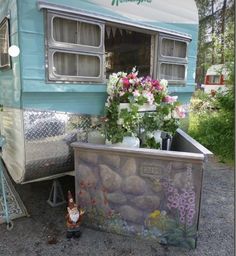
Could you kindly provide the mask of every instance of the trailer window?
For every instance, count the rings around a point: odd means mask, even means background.
[[[185,65],[181,65],[171,64],[162,63],[161,65],[161,69],[160,76],[164,79],[171,81],[185,80]]]
[[[222,75],[207,75],[206,78],[206,84],[223,84],[223,79]]]
[[[150,75],[150,69],[151,43],[151,35],[143,33],[120,28],[112,26],[106,26],[105,33],[105,39],[106,73],[107,79],[111,73],[121,71],[130,72],[135,65],[138,71],[139,71],[139,75],[144,76]]]
[[[103,69],[104,63],[104,45],[103,41],[104,28],[104,24],[91,20],[81,19],[70,15],[68,17],[63,14],[55,13],[48,11],[47,16],[47,32],[46,45],[48,49],[47,60],[48,58],[48,77],[49,81],[77,81],[100,82],[104,81]]]
[[[98,77],[100,73],[99,69],[100,61],[99,57],[97,56],[78,54],[74,54],[63,52],[55,52],[53,56],[54,69],[53,72],[56,76],[69,76],[78,77],[76,76],[83,77]],[[74,63],[71,66],[70,63]],[[87,67],[89,66],[90,68]]]
[[[99,47],[101,43],[101,28],[97,25],[79,21],[71,20],[66,19],[58,17],[53,18],[53,36],[54,40],[60,42],[73,44],[84,45],[95,47]]]
[[[8,53],[9,43],[9,21],[6,17],[0,24],[0,67],[1,69],[5,69],[10,68],[10,57]]]
[[[169,82],[169,84],[180,84],[182,85],[186,83],[187,64],[188,62],[187,55],[187,51],[188,41],[184,41],[183,39],[176,38],[173,36],[168,36],[160,33],[158,43],[159,41],[158,61],[158,65],[157,75],[159,79],[167,79]]]
[[[186,51],[187,47],[186,42],[184,42],[168,39],[164,38],[162,39],[161,48],[161,53],[163,56],[170,57],[182,58],[186,58]]]

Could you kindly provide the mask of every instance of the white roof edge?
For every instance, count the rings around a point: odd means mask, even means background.
[[[190,40],[193,38],[190,34],[178,32],[173,30],[161,28],[147,24],[143,24],[135,22],[129,21],[125,21],[125,20],[106,15],[102,15],[98,13],[86,10],[84,10],[80,8],[76,8],[76,9],[65,5],[53,4],[43,0],[37,0],[37,5],[39,10],[44,9],[51,9],[49,10],[68,12],[72,14],[74,14],[86,16],[92,18],[101,19],[107,21],[135,27],[143,29],[145,29],[162,33],[168,33],[169,35],[173,35],[181,37]]]

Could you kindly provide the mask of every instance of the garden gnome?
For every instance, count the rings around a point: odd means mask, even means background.
[[[76,203],[75,204],[72,195],[70,191],[68,191],[68,205],[67,210],[68,212],[66,216],[67,233],[66,236],[67,238],[78,237],[80,237],[81,233],[80,227],[82,218],[84,214],[84,211],[78,207]]]

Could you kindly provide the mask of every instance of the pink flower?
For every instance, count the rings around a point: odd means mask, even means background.
[[[191,226],[193,224],[192,220],[188,220],[187,223],[188,226]]]
[[[168,182],[163,182],[163,184],[162,184],[164,188],[167,188],[168,186]]]
[[[152,85],[155,89],[160,90],[163,88],[161,87],[160,84],[158,80],[152,80]]]
[[[184,108],[182,106],[178,106],[173,110],[172,114],[173,118],[184,118],[186,115]]]
[[[168,192],[173,192],[173,187],[171,186],[168,187]]]
[[[137,77],[137,74],[135,73],[131,73],[126,77],[129,79],[133,79]]]
[[[152,93],[147,91],[143,91],[143,95],[147,100],[150,105],[152,105],[154,101],[154,97]]]
[[[134,98],[135,97],[139,97],[140,95],[139,91],[137,90],[136,89],[133,93]]]
[[[182,217],[181,216],[180,221],[182,224],[185,223],[185,219],[186,218]]]
[[[163,102],[172,103],[177,101],[178,96],[170,96],[168,95],[163,98]]]
[[[171,207],[174,208],[178,208],[179,205],[177,201],[173,201],[175,202],[172,202]]]

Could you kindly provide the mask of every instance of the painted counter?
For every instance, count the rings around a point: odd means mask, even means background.
[[[172,143],[173,149],[178,150],[178,141],[180,141],[186,151],[164,151],[158,150],[122,148],[84,143],[73,143],[75,155],[75,167],[76,199],[78,204],[86,210],[85,225],[101,229],[110,232],[127,235],[132,235],[155,242],[157,242],[190,248],[196,248],[198,224],[199,220],[201,195],[204,164],[211,152],[204,148],[179,129],[178,132]],[[187,152],[189,150],[197,153]]]

